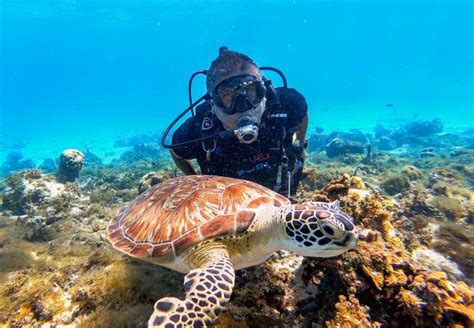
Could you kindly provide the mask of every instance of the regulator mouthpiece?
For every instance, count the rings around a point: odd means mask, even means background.
[[[238,128],[234,131],[235,136],[238,138],[239,142],[244,144],[248,144],[252,143],[257,140],[258,134],[258,127],[254,119],[250,117],[246,116],[243,116],[239,121],[237,125]]]

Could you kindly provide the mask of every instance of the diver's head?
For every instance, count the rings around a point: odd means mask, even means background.
[[[263,76],[255,62],[249,57],[243,54],[230,50],[226,47],[219,47],[219,55],[212,63],[206,74],[206,84],[207,90],[211,95],[215,92],[217,87],[225,81],[235,77],[246,76],[246,75],[258,80],[262,80]]]
[[[235,130],[248,125],[259,125],[266,103],[265,94],[266,90],[262,75],[258,67],[248,56],[229,50],[225,47],[221,47],[217,59],[212,62],[211,66],[207,72],[207,78],[206,83],[208,91],[211,96],[211,102],[213,111],[227,130]]]

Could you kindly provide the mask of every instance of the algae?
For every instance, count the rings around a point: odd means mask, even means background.
[[[394,152],[373,152],[370,164],[362,163],[363,155],[348,155],[330,160],[324,153],[312,152],[308,154],[304,179],[295,197],[299,200],[340,201],[342,207],[355,218],[361,237],[357,248],[336,258],[324,259],[303,258],[287,252],[278,252],[262,265],[238,271],[234,293],[226,311],[219,318],[215,327],[250,327],[273,326],[281,327],[418,326],[472,326],[473,320],[474,247],[472,241],[474,162],[470,153],[460,152],[454,156],[422,158],[413,151],[408,155]],[[128,258],[113,250],[105,239],[105,229],[109,220],[129,201],[139,194],[141,177],[144,187],[149,187],[158,179],[167,179],[173,175],[169,157],[148,159],[138,155],[138,161],[122,160],[109,165],[85,166],[75,183],[63,184],[60,191],[54,177],[37,170],[28,170],[14,174],[1,184],[2,211],[0,219],[0,322],[8,327],[23,326],[134,327],[146,324],[156,299],[166,296],[183,296],[182,275],[157,266]]]

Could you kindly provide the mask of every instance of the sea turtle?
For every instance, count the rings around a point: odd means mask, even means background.
[[[117,249],[129,255],[187,274],[184,279],[185,299],[181,300],[173,297],[162,298],[155,303],[154,311],[148,322],[149,327],[201,327],[211,325],[230,299],[234,285],[235,271],[262,263],[276,251],[286,249],[305,256],[320,257],[331,257],[355,247],[358,236],[351,218],[340,210],[337,202],[333,203],[312,202],[292,205],[286,197],[253,182],[225,177],[192,175],[170,179],[152,187],[139,196],[128,206],[122,209],[110,223],[107,229],[108,239]]]

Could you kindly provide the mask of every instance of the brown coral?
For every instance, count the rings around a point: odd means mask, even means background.
[[[393,195],[409,190],[411,185],[409,180],[407,176],[405,175],[393,175],[388,178],[381,183],[381,186],[384,190],[386,192],[390,195]]]
[[[325,202],[333,201],[339,199],[348,195],[350,188],[359,189],[365,189],[365,185],[359,177],[351,176],[345,173],[340,179],[333,181],[329,183],[323,188],[314,192],[311,196],[309,200],[318,201],[327,201]]]
[[[342,328],[361,327],[380,327],[381,325],[377,322],[371,322],[368,313],[368,307],[360,304],[357,298],[353,294],[348,297],[341,295],[339,297],[339,302],[335,305],[337,313],[335,318],[326,322],[327,328],[337,328],[344,327]]]
[[[414,166],[410,165],[406,165],[408,166],[404,166],[401,171],[401,174],[405,176],[411,181],[417,180],[421,179],[422,175],[420,171]]]
[[[373,324],[377,321],[389,326],[396,322],[400,325],[412,326],[417,325],[456,325],[469,326],[473,324],[473,313],[472,292],[466,284],[461,282],[453,283],[449,281],[444,273],[429,273],[413,266],[408,251],[393,224],[393,213],[389,208],[397,208],[375,192],[363,198],[360,193],[349,192],[339,195],[345,208],[358,222],[359,228],[380,231],[383,238],[361,240],[355,250],[344,255],[345,261],[338,263],[338,272],[343,272],[344,262],[352,264],[357,276],[352,273],[348,274],[342,274],[341,279],[346,287],[346,291],[357,296],[357,305],[354,301],[354,308],[359,308],[361,304],[369,307],[370,317],[363,317]],[[347,313],[341,302],[351,303],[355,300],[349,297],[336,304],[336,317],[327,324],[341,327],[347,323],[343,313]],[[344,179],[340,179],[338,189],[343,191],[344,183]],[[326,267],[329,262],[323,262],[321,266]],[[366,281],[366,284],[360,284],[361,279]],[[325,195],[324,189],[318,196]]]
[[[351,214],[362,232],[358,247],[336,258],[322,259],[306,259],[280,251],[264,264],[237,272],[235,291],[226,313],[219,318],[218,324],[222,327],[256,327],[263,326],[296,327],[327,326],[331,327],[422,326],[471,326],[473,319],[472,291],[465,283],[449,281],[443,273],[423,271],[412,263],[409,235],[400,224],[399,209],[412,209],[376,193],[359,178],[346,175],[329,183],[319,191],[306,190],[306,195],[313,195],[312,199],[331,201],[339,199],[344,210]],[[100,237],[111,212],[109,203],[106,208],[97,203],[80,208],[79,212],[52,225],[54,237],[48,245],[23,241],[35,251],[17,255],[10,250],[13,244],[20,247],[11,230],[0,229],[0,250],[21,259],[2,269],[9,278],[0,289],[0,321],[13,325],[35,326],[48,325],[107,326],[112,320],[117,327],[135,326],[147,321],[156,298],[182,291],[182,276],[159,267],[131,260],[111,251]],[[419,203],[410,203],[424,208],[420,213],[434,213],[425,203],[428,192],[420,188]],[[470,234],[450,228],[451,233],[461,236],[464,244],[470,244]],[[441,246],[454,251],[454,241]],[[128,182],[123,190],[135,191]],[[446,242],[446,235],[440,234],[440,241]],[[312,184],[321,184],[313,179]],[[58,209],[63,214],[67,209]]]
[[[438,209],[445,214],[448,218],[453,219],[463,218],[467,216],[467,211],[464,207],[459,200],[445,196],[435,196],[429,203]]]

